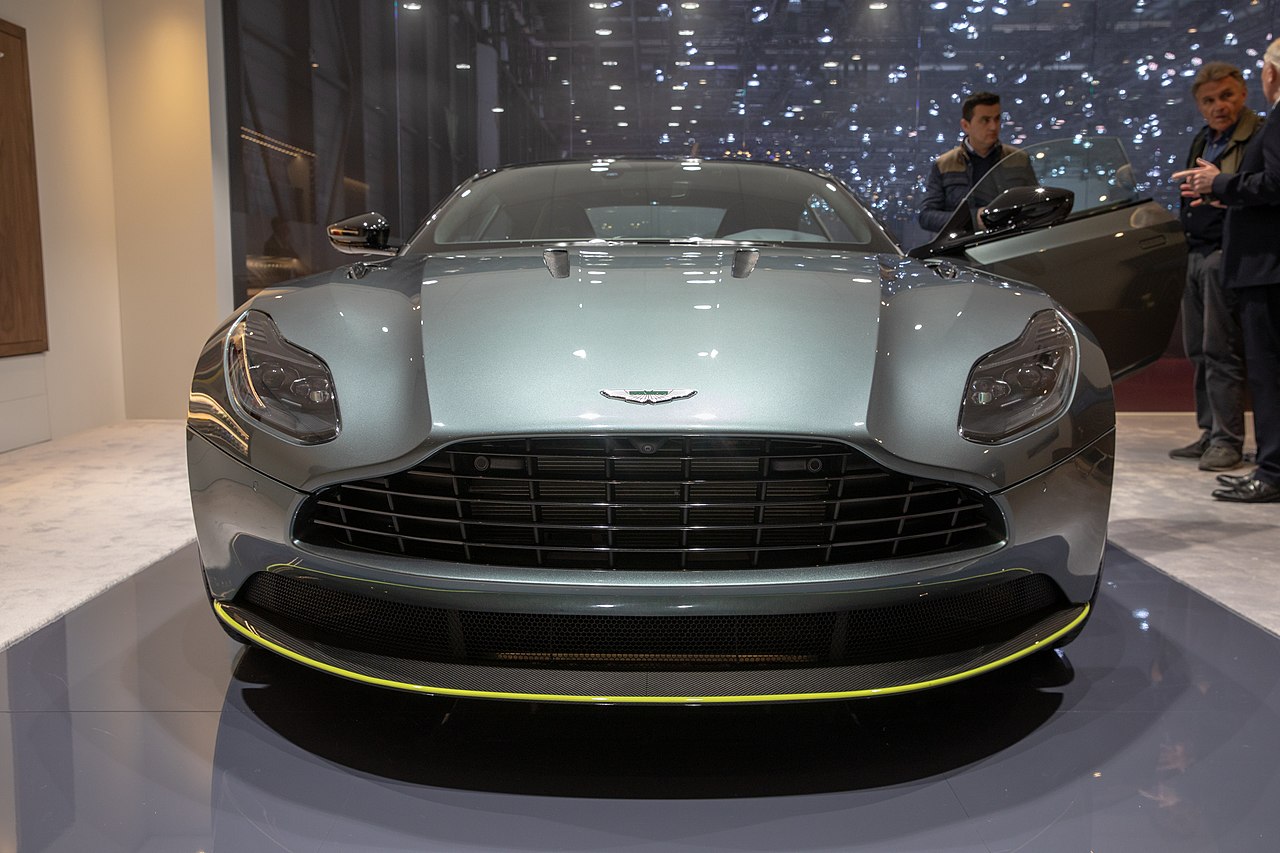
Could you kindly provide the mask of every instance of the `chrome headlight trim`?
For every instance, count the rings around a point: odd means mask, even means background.
[[[331,372],[323,360],[316,355],[287,341],[269,315],[249,309],[231,326],[224,341],[224,364],[228,393],[238,414],[292,442],[308,445],[325,443],[335,438],[340,428],[338,404]]]
[[[1017,340],[986,355],[975,364],[966,381],[959,419],[959,433],[968,441],[991,444],[1009,440],[1060,414],[1070,402],[1078,373],[1078,347],[1074,331],[1059,311],[1048,309],[1034,314]]]

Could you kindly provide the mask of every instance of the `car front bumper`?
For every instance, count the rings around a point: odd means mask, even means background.
[[[1009,536],[995,547],[904,560],[762,572],[554,572],[417,561],[300,546],[290,537],[291,519],[305,496],[266,477],[189,431],[188,444],[193,504],[206,576],[217,616],[248,641],[332,674],[383,686],[434,694],[549,701],[660,703],[761,702],[847,698],[917,690],[971,677],[1052,645],[1084,624],[1097,584],[1109,510],[1113,432],[1052,467],[993,496],[1005,516]],[[818,639],[771,650],[769,637],[793,637],[804,625]],[[253,598],[245,593],[260,572],[276,586]],[[887,640],[878,645],[850,639],[850,624]],[[592,645],[601,632],[626,635],[620,645]],[[560,630],[579,637],[567,645],[544,637]],[[716,632],[739,632],[740,640],[704,638]],[[1034,578],[1040,592],[1026,598],[1026,580]],[[827,640],[845,651],[822,652]],[[937,624],[938,646],[930,647]]]

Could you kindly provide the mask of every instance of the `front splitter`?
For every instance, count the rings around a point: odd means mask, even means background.
[[[1087,620],[1090,604],[1078,605],[1055,611],[1004,641],[943,655],[872,664],[787,669],[686,671],[619,671],[481,666],[417,660],[359,652],[298,639],[267,619],[230,603],[214,602],[214,611],[228,626],[251,642],[312,668],[356,681],[423,694],[506,700],[607,704],[657,704],[768,703],[834,700],[898,694],[931,688],[977,676],[1051,646]]]

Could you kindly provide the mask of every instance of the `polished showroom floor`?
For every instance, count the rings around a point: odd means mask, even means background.
[[[36,851],[528,851],[1018,851],[1212,853],[1280,850],[1280,638],[1275,634],[1278,506],[1232,507],[1206,499],[1213,477],[1163,457],[1186,418],[1122,421],[1112,528],[1104,586],[1090,626],[1061,658],[1049,655],[964,683],[909,696],[797,706],[634,708],[435,700],[341,682],[234,643],[219,630],[203,600],[194,545],[184,545],[0,651],[0,853]],[[47,535],[53,522],[34,509],[23,536],[51,540],[39,558],[0,537],[0,573],[51,574],[67,541]]]
[[[0,850],[34,851],[693,850],[1023,851],[1273,851],[1280,847],[1280,779],[1274,770],[1280,746],[1280,640],[1113,546],[1095,617],[1067,653],[915,696],[785,707],[621,708],[436,700],[340,682],[257,651],[239,650],[212,621],[202,597],[194,548],[187,546],[0,654]]]

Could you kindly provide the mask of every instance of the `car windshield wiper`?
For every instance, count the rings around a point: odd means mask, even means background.
[[[569,239],[554,242],[572,245],[687,245],[698,246],[702,245],[721,246],[759,246],[770,245],[769,241],[758,241],[736,240],[720,238],[659,238],[637,237]]]

